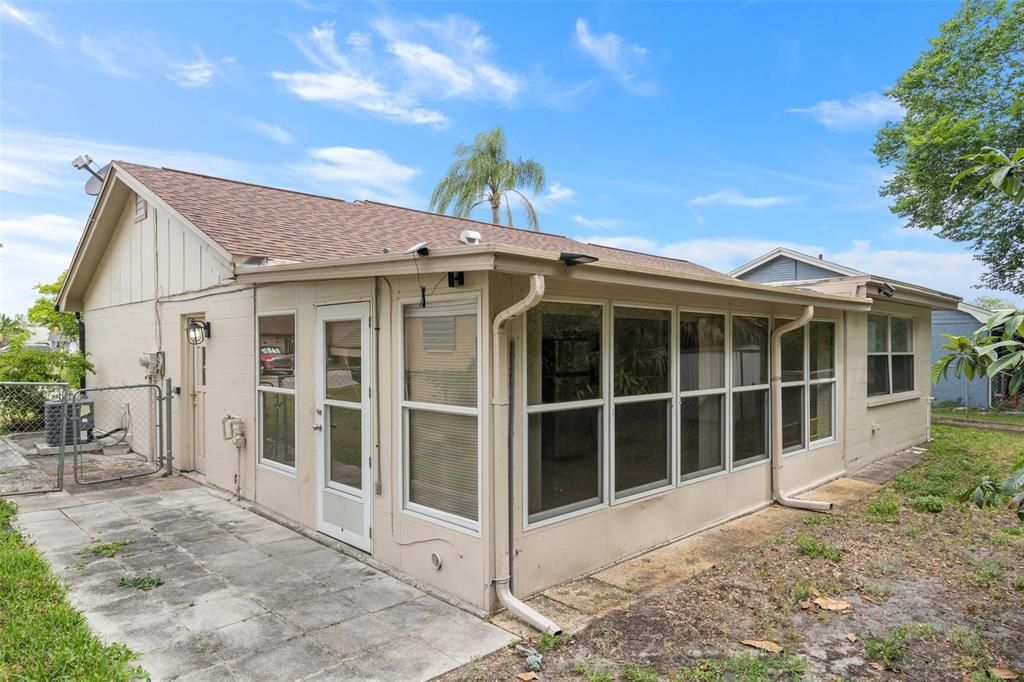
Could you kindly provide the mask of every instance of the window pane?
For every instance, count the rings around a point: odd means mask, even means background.
[[[472,407],[477,407],[477,318],[475,312],[466,312],[467,304],[459,304],[445,308],[442,304],[437,307],[438,314],[434,315],[415,306],[406,306],[405,333],[405,398],[410,401],[434,403]],[[429,319],[439,316],[448,319],[454,319],[454,351],[437,349],[435,332]],[[457,314],[447,314],[453,306],[462,310]]]
[[[290,315],[263,316],[258,318],[260,385],[295,389],[295,317]]]
[[[868,381],[867,392],[869,396],[885,394],[889,393],[889,356],[885,355],[876,355],[874,356],[868,356]]]
[[[767,436],[768,416],[768,390],[757,390],[733,394],[733,463],[737,465],[768,458]]]
[[[361,378],[361,320],[326,321],[325,326],[324,355],[325,359],[326,395],[327,399],[354,402],[362,402]]]
[[[283,394],[260,391],[258,393],[261,406],[260,414],[262,435],[262,459],[289,466],[295,466],[295,396],[291,394]]]
[[[834,383],[811,385],[809,391],[810,400],[809,413],[810,441],[828,439],[833,436],[833,397]]]
[[[803,391],[803,386],[782,387],[782,446],[784,452],[804,448],[803,433],[803,418],[804,414]]]
[[[408,501],[474,521],[478,520],[478,484],[477,417],[409,409],[408,414]]]
[[[890,318],[892,342],[892,352],[908,352],[912,351],[912,335],[913,331],[912,326],[912,319],[893,317]]]
[[[671,425],[670,401],[659,400],[648,402],[622,404],[615,406],[615,471],[616,493],[637,492],[667,484],[670,478],[670,437]]]
[[[706,396],[683,398],[681,402],[681,472],[683,477],[691,477],[724,469],[724,444],[723,429],[724,395],[710,395]]]
[[[615,395],[638,395],[669,392],[670,388],[669,367],[671,332],[671,312],[666,310],[654,310],[630,308],[615,308],[614,333]]]
[[[543,303],[528,312],[527,360],[528,380],[528,398],[530,404],[566,402],[603,397],[601,365],[602,306],[562,303]]]
[[[733,386],[763,385],[768,383],[767,362],[768,331],[769,323],[767,318],[733,316]]]
[[[329,481],[362,490],[362,457],[361,410],[327,406],[328,451]]]
[[[529,416],[528,468],[529,472],[528,510],[531,520],[539,520],[601,501],[602,407],[593,407],[535,414]]]
[[[868,352],[886,352],[888,349],[888,317],[881,315],[869,315],[867,335],[868,343]]]
[[[914,390],[914,355],[892,355],[892,393],[908,391]]]
[[[680,354],[679,358],[680,390],[685,391],[719,388],[725,387],[724,369],[725,353],[725,317],[721,315],[701,314],[680,312]]]
[[[811,322],[810,327],[809,353],[810,379],[818,379],[831,378],[835,376],[835,324],[828,322]]]
[[[802,381],[804,376],[803,368],[804,354],[804,326],[783,335],[781,342],[781,363],[782,367],[781,378],[783,382]],[[780,326],[786,322],[785,320],[776,320],[776,327]]]

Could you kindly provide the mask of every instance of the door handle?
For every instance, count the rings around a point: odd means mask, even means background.
[[[322,431],[323,429],[323,425],[321,424],[314,424],[313,429],[317,431]]]

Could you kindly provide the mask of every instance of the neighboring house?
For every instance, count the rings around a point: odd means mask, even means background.
[[[733,271],[731,275],[746,281],[791,286],[802,286],[836,291],[837,282],[861,282],[874,276],[842,265],[782,247],[771,251]],[[932,316],[931,324],[932,364],[944,353],[940,347],[946,342],[943,333],[959,336],[971,336],[992,313],[982,308],[961,302],[954,308],[936,310]],[[992,405],[992,386],[987,376],[970,380],[950,373],[933,385],[932,393],[936,403],[952,403],[987,408]],[[897,281],[874,278],[875,283],[901,287],[906,285]]]
[[[165,352],[166,374],[182,392],[174,404],[174,463],[266,509],[367,552],[377,560],[471,605],[490,610],[510,601],[503,586],[523,597],[670,540],[772,504],[771,442],[781,439],[778,486],[793,495],[927,439],[932,309],[955,308],[959,298],[917,287],[899,286],[891,297],[880,297],[870,277],[814,289],[759,285],[728,277],[692,263],[366,201],[352,202],[115,161],[100,192],[58,300],[61,309],[82,312],[98,384],[147,381],[135,358],[144,353]],[[771,326],[798,319],[810,322],[781,339],[781,367],[768,369]],[[221,434],[226,414],[243,419],[249,438],[240,453]],[[780,420],[770,416],[771,375],[781,377]],[[197,346],[185,341],[190,323],[208,323],[209,335]]]

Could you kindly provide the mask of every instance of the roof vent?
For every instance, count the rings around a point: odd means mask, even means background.
[[[475,245],[481,243],[481,234],[477,231],[467,229],[462,231],[459,238],[459,241],[464,244],[471,245]]]

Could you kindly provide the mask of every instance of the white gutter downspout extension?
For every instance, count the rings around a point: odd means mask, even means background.
[[[770,350],[770,370],[772,374],[770,381],[771,427],[771,479],[773,499],[776,503],[788,507],[823,512],[831,511],[833,505],[829,502],[806,500],[788,497],[781,489],[782,442],[781,367],[781,338],[785,334],[808,324],[814,315],[814,306],[807,305],[798,319],[788,322],[777,328],[771,333]]]
[[[545,279],[543,275],[533,274],[530,280],[530,290],[524,298],[499,313],[493,321],[492,354],[493,380],[492,418],[495,454],[505,447],[505,457],[508,464],[507,481],[507,513],[504,517],[505,528],[500,527],[499,515],[495,513],[496,525],[494,537],[496,544],[499,538],[507,538],[507,560],[504,577],[494,579],[498,601],[512,614],[541,632],[551,635],[561,634],[562,629],[552,621],[535,610],[513,595],[510,588],[513,560],[511,536],[514,505],[514,492],[511,438],[512,426],[509,391],[510,383],[501,373],[501,358],[509,356],[509,346],[506,325],[509,321],[524,314],[542,301],[545,289]],[[504,433],[497,426],[503,418],[507,420]]]

